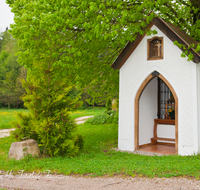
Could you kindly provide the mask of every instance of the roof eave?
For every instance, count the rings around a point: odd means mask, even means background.
[[[142,40],[146,34],[142,35],[141,34],[137,34],[136,40],[132,42],[128,42],[124,49],[121,52],[111,66],[114,70],[116,69],[120,69],[132,53],[137,47]],[[155,17],[152,21],[148,26],[148,28],[150,28],[154,25],[158,27],[172,42],[177,41],[178,41],[178,43],[185,45],[186,48],[190,47],[189,46],[189,44],[177,33],[171,28],[167,24],[167,23],[158,17]],[[200,55],[191,48],[188,51],[192,53],[194,55],[193,62],[195,63],[199,63],[200,61]],[[184,51],[183,48],[179,48],[183,51]]]

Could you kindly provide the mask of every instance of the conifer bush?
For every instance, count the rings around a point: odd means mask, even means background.
[[[78,106],[79,102],[79,96],[71,98],[69,93],[73,86],[74,85],[70,85],[70,81],[62,80],[64,81],[52,82],[48,87],[45,83],[45,80],[37,82],[39,85],[33,83],[31,79],[29,82],[24,82],[25,90],[26,88],[27,94],[23,98],[24,104],[30,111],[28,115],[18,114],[18,120],[12,125],[17,129],[11,134],[18,140],[22,140],[31,138],[37,141],[40,148],[45,151],[44,153],[49,156],[61,155],[66,154],[69,156],[75,156],[83,145],[83,140],[80,134],[77,133],[77,127],[74,121],[69,117],[69,111],[73,110]]]
[[[12,124],[12,126],[16,129],[13,131],[11,131],[11,135],[13,135],[13,137],[19,141],[29,139],[36,139],[34,140],[38,139],[38,135],[35,130],[32,129],[31,120],[31,115],[29,114],[27,114],[19,112],[18,114],[17,112],[17,121],[14,121]]]

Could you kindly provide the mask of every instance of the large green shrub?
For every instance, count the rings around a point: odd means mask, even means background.
[[[29,139],[33,139],[38,140],[38,135],[34,129],[31,122],[32,119],[30,114],[24,114],[20,112],[18,113],[17,114],[17,121],[14,121],[12,124],[12,126],[16,129],[13,131],[11,131],[11,135],[19,141]]]
[[[29,78],[29,81],[24,83],[27,93],[23,98],[25,106],[29,109],[29,115],[18,114],[18,121],[13,124],[16,129],[13,133],[14,137],[18,140],[22,140],[26,138],[30,138],[34,139],[38,142],[39,146],[45,150],[45,154],[50,156],[66,154],[69,156],[73,156],[77,154],[83,142],[82,138],[77,132],[77,128],[75,123],[69,116],[69,112],[76,108],[79,104],[79,97],[71,97],[69,93],[73,86],[70,82],[63,78],[63,81],[52,81],[47,77],[42,81],[34,80],[34,83]],[[48,82],[47,84],[44,82]]]
[[[41,151],[50,156],[55,155],[59,155],[67,153],[68,156],[73,156],[78,153],[79,149],[83,147],[83,140],[81,135],[76,132],[76,125],[73,120],[71,120],[68,113],[63,110],[57,114],[54,118],[48,117],[41,120],[36,120],[32,118],[31,114],[26,114],[18,113],[18,120],[13,123],[13,125],[16,129],[12,131],[12,135],[19,141],[27,139],[34,139],[37,141]]]

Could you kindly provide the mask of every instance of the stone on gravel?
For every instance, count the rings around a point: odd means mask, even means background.
[[[39,156],[41,155],[39,150],[38,145],[36,141],[32,139],[27,139],[29,140],[25,140],[20,142],[13,142],[11,145],[9,152],[9,157],[11,158],[15,158],[13,159],[19,160],[23,158],[28,154]]]

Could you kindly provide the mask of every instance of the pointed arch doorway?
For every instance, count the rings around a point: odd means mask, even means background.
[[[178,98],[176,93],[171,84],[167,81],[165,77],[158,72],[156,71],[154,71],[145,79],[138,90],[136,94],[135,101],[135,124],[134,128],[135,134],[135,150],[139,150],[139,113],[140,115],[139,109],[140,99],[143,92],[149,83],[156,77],[157,77],[163,81],[167,86],[171,92],[174,98],[175,106],[175,126],[175,154],[178,154]]]

